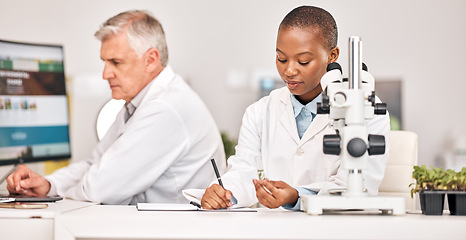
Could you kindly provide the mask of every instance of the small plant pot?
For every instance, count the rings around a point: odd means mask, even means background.
[[[460,215],[465,216],[466,214],[466,191],[451,191],[447,193],[448,203],[451,216],[452,215]]]
[[[444,206],[445,196],[446,192],[442,191],[421,191],[420,193],[419,191],[421,209],[423,214],[428,215],[442,215]]]

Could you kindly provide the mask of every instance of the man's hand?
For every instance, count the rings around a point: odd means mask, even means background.
[[[271,181],[268,179],[262,180],[256,179],[252,179],[255,186],[256,191],[256,195],[260,203],[265,206],[269,208],[277,208],[283,205],[288,204],[296,204],[299,197],[298,191],[286,183],[282,181]]]
[[[227,208],[233,206],[231,199],[233,196],[232,192],[228,190],[225,190],[224,188],[217,184],[213,184],[213,185],[206,189],[201,201],[201,206],[206,209],[216,209]]]
[[[17,169],[11,174],[7,178],[7,189],[10,194],[23,194],[33,196],[45,197],[50,189],[50,183],[44,178],[38,174],[34,172],[24,165],[19,165]]]

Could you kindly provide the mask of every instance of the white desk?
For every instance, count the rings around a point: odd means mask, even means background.
[[[109,206],[95,205],[62,214],[55,220],[55,239],[65,240],[72,239],[88,240],[93,239],[224,239],[437,239],[466,239],[466,233],[464,229],[466,222],[466,216],[427,216],[420,214],[409,214],[402,216],[376,215],[333,215],[311,216],[302,212],[275,211],[263,209],[258,212],[213,212],[191,211],[178,212],[158,211],[139,211],[133,206]]]
[[[76,201],[64,199],[66,200],[59,201],[55,203],[47,203],[48,207],[44,209],[18,209],[0,208],[0,239],[16,239],[28,239],[41,240],[39,239],[49,240],[54,239],[54,221],[58,215],[77,209],[93,205],[94,203]]]

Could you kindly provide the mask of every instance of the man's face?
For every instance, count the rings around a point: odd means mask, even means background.
[[[333,58],[330,50],[324,48],[320,34],[311,29],[291,28],[287,27],[279,30],[277,38],[276,51],[276,66],[279,74],[292,94],[296,95],[301,102],[308,103],[318,96],[322,90],[320,84],[321,77],[326,73],[326,68]]]
[[[103,78],[108,81],[109,84],[112,91],[112,98],[117,99],[123,99],[128,102],[132,99],[144,88],[147,83],[147,79],[145,79],[146,73],[145,55],[138,57],[135,51],[130,46],[127,40],[126,31],[123,31],[104,40],[101,45],[101,59],[106,63],[103,72]]]

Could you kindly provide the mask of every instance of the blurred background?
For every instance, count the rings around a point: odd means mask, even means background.
[[[97,114],[111,96],[107,82],[102,80],[103,63],[100,59],[100,42],[92,36],[104,20],[120,12],[133,9],[145,9],[151,11],[161,22],[165,29],[169,50],[169,63],[177,73],[181,75],[202,98],[212,113],[220,130],[233,141],[237,138],[245,108],[273,88],[281,85],[275,69],[275,43],[278,26],[285,15],[294,8],[301,5],[315,5],[328,10],[336,19],[339,29],[340,63],[346,76],[348,75],[348,40],[350,36],[361,36],[363,43],[363,60],[376,80],[376,92],[393,108],[395,128],[412,131],[419,135],[419,164],[448,167],[451,162],[466,157],[466,113],[464,105],[466,101],[466,83],[463,71],[466,67],[466,0],[448,0],[444,1],[422,0],[406,1],[402,0],[382,1],[364,0],[302,1],[238,0],[234,1],[204,0],[98,0],[63,1],[57,0],[28,0],[10,1],[0,0],[0,39],[5,40],[64,45],[65,53],[65,70],[70,101],[71,121],[72,162],[87,157],[98,141],[95,128]],[[34,170],[44,173],[49,173],[39,164],[31,164]],[[8,167],[0,167],[0,176],[8,171]]]

